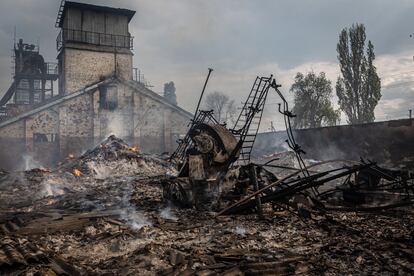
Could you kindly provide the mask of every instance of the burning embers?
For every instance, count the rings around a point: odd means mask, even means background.
[[[83,176],[87,177],[90,176],[102,180],[111,177],[134,175],[138,175],[146,177],[165,175],[167,173],[174,174],[175,170],[172,165],[154,155],[148,155],[140,153],[137,146],[130,146],[120,139],[114,136],[110,136],[100,144],[94,148],[85,152],[81,157],[68,159],[58,169],[70,171],[76,177]]]
[[[72,172],[74,175],[79,177],[80,175],[81,177],[81,171],[78,169],[76,168],[72,170]]]

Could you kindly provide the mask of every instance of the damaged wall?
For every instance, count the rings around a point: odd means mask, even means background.
[[[48,160],[48,162],[56,162],[57,160],[59,148],[59,114],[56,107],[39,113],[34,116],[26,118],[6,126],[0,129],[0,140],[1,144],[0,157],[0,167],[8,169],[12,168],[25,169],[31,164],[24,164],[24,159],[37,160]]]
[[[118,80],[109,83],[90,92],[74,98],[53,107],[0,128],[0,139],[2,146],[0,153],[0,167],[9,170],[26,168],[22,164],[23,156],[29,156],[39,164],[47,167],[55,165],[58,161],[70,154],[79,155],[91,148],[111,134],[118,136],[132,145],[137,145],[140,150],[150,153],[172,152],[176,146],[176,140],[187,131],[187,124],[191,118],[191,114],[166,102],[163,98],[143,86],[132,81],[128,82]],[[109,102],[104,103],[102,96],[103,90],[106,94],[114,92],[114,97],[110,98]]]
[[[177,139],[187,131],[187,124],[192,115],[141,84],[132,80],[133,65],[132,60],[132,47],[133,39],[128,30],[128,25],[136,11],[69,2],[65,2],[62,13],[58,15],[58,24],[60,31],[57,40],[59,79],[59,96],[53,99],[50,109],[44,110],[33,107],[21,112],[0,127],[0,141],[2,145],[0,152],[0,167],[9,170],[22,169],[21,163],[23,156],[30,156],[33,160],[38,161],[37,166],[53,166],[59,160],[71,154],[79,155],[99,143],[109,135],[114,134],[143,151],[153,153],[171,152],[175,149]]]
[[[48,163],[57,163],[59,155],[59,115],[58,108],[52,108],[42,112],[41,112],[36,116],[30,117],[26,119],[26,153],[34,160],[48,160]]]
[[[404,161],[405,158],[414,156],[414,119],[399,120],[356,125],[350,125],[298,130],[294,131],[298,144],[306,151],[306,158],[322,160],[341,158],[359,160],[360,157],[383,163],[384,162],[390,162],[396,164]],[[254,156],[272,153],[276,151],[282,151],[287,149],[286,138],[286,131],[279,131],[268,133],[260,133],[257,137],[254,149]]]

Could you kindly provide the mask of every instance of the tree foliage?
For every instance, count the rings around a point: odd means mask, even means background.
[[[330,125],[336,125],[340,118],[340,112],[334,109],[331,102],[332,90],[331,82],[326,77],[324,72],[322,72],[318,75],[310,71],[305,77],[302,73],[297,73],[295,80],[291,87],[290,91],[294,93],[294,106],[292,111],[296,116],[292,125],[296,128],[312,128]]]
[[[365,48],[366,33],[365,35],[365,28],[363,24],[353,24],[349,30],[343,29],[339,36],[339,41],[337,45],[338,59],[340,64],[340,68],[342,76],[338,78],[336,85],[336,93],[339,99],[339,107],[343,110],[347,117],[348,123],[353,124],[369,122],[373,122],[375,118],[374,113],[375,108],[381,97],[381,83],[376,71],[376,68],[373,63],[375,59],[374,48],[370,40]]]
[[[204,106],[205,109],[214,111],[214,116],[218,122],[222,123],[233,124],[235,120],[236,110],[235,103],[234,105],[234,100],[230,100],[228,96],[227,96],[221,92],[217,91],[207,95]]]

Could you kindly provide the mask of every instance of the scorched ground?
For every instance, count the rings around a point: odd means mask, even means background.
[[[56,170],[38,169],[17,173],[0,172],[0,229],[2,237],[0,243],[0,264],[1,274],[8,275],[242,275],[285,275],[292,274],[313,275],[354,274],[411,275],[414,269],[414,231],[412,207],[398,208],[375,212],[311,212],[305,216],[277,206],[264,207],[264,219],[260,219],[253,213],[224,216],[216,216],[217,212],[178,208],[163,200],[161,183],[167,180],[177,171],[160,157],[142,154],[113,136],[98,146],[78,158],[70,158]]]

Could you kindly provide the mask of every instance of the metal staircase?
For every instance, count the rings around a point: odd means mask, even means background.
[[[236,164],[241,165],[246,165],[250,162],[250,158],[254,143],[258,132],[262,117],[265,103],[272,79],[272,75],[269,77],[257,77],[252,87],[252,88],[232,131],[241,146],[240,149],[240,154]]]

